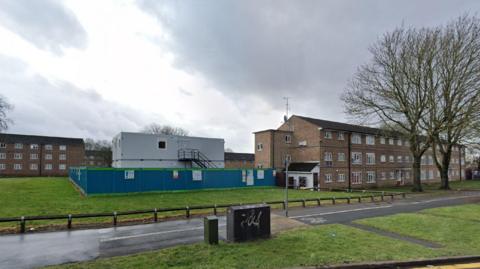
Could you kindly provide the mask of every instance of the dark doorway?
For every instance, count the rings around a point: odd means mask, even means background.
[[[318,190],[319,186],[318,173],[313,173],[313,186],[314,190]]]

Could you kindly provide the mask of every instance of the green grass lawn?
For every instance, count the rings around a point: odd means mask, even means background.
[[[366,219],[358,221],[360,223],[442,244],[442,248],[432,249],[404,241],[382,236],[377,234],[342,225],[327,225],[304,228],[281,233],[270,240],[263,240],[249,243],[233,244],[221,243],[217,246],[212,246],[201,244],[182,246],[139,254],[94,260],[94,261],[56,266],[52,267],[57,269],[76,268],[237,268],[279,268],[360,262],[419,259],[458,255],[480,255],[480,228],[478,215],[480,204],[461,206],[441,208],[422,211],[417,214],[402,214],[385,217]],[[456,219],[458,213],[462,215],[466,220]],[[445,214],[441,218],[436,214]]]
[[[456,190],[458,189],[467,190],[471,189],[476,190],[480,190],[480,180],[464,180],[460,181],[454,181],[450,182],[450,186],[451,190]],[[409,192],[412,190],[412,186],[401,186],[399,187],[388,187],[375,189],[375,190],[380,191],[396,191]],[[444,192],[446,191],[440,190],[439,191],[440,185],[439,183],[435,183],[433,184],[424,184],[422,185],[424,189],[425,192]]]
[[[41,215],[88,213],[94,213],[161,208],[182,207],[186,206],[237,203],[252,203],[266,201],[276,201],[284,199],[284,189],[275,187],[211,190],[164,192],[134,193],[130,194],[96,195],[85,197],[75,190],[73,186],[67,178],[5,178],[0,180],[0,217],[11,217]],[[308,198],[357,196],[367,194],[332,192],[317,192],[302,190],[289,190],[289,199],[297,199]],[[56,221],[27,222],[28,225],[65,224],[66,220]],[[80,222],[111,222],[111,217],[101,219],[88,219],[74,220],[74,224]],[[15,227],[18,223],[0,223],[0,229],[7,227]],[[123,216],[118,220],[125,220],[129,218],[139,218],[139,216]],[[182,212],[167,212],[163,215],[185,214]],[[191,211],[194,213],[199,211]]]

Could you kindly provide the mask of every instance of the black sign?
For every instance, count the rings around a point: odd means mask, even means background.
[[[234,242],[239,242],[258,239],[259,238],[269,238],[271,233],[270,220],[270,206],[266,205],[247,205],[245,206],[234,206],[229,208],[227,212],[227,241]]]

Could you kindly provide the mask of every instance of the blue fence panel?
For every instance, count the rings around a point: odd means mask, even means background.
[[[190,190],[203,189],[226,188],[232,188],[256,186],[275,186],[275,180],[272,169],[258,169],[247,171],[249,169],[203,169],[199,170],[185,169],[108,169],[82,168],[70,168],[69,175],[71,180],[87,194],[99,194],[156,191]],[[201,172],[201,179],[194,180],[193,175],[193,171]],[[253,180],[247,180],[247,175],[253,175]],[[259,171],[263,171],[263,178],[259,178]]]

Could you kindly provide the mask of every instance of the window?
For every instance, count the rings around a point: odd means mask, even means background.
[[[399,139],[398,138],[397,143],[398,146],[402,146],[402,141],[403,140]]]
[[[440,177],[440,171],[437,170],[437,177]]]
[[[60,154],[59,156],[59,160],[66,160],[66,154]]]
[[[45,154],[45,159],[48,160],[52,160],[52,154]]]
[[[23,149],[23,144],[19,143],[15,143],[15,149]]]
[[[405,141],[404,144],[406,146],[410,146],[410,142],[409,141]]]
[[[330,131],[325,131],[324,134],[324,138],[328,139],[332,139],[332,132]]]
[[[22,164],[14,164],[14,170],[22,170]]]
[[[307,141],[305,140],[301,141],[299,141],[298,144],[300,146],[307,146]]]
[[[366,153],[366,159],[367,157],[366,162],[368,164],[375,164],[375,153]]]
[[[410,172],[408,171],[405,172],[405,177],[406,179],[410,179]]]
[[[434,174],[433,170],[429,170],[428,173],[428,177],[429,179],[433,179],[434,178]]]
[[[421,164],[424,165],[426,164],[426,161],[425,156],[422,156],[421,159]]]
[[[394,145],[394,139],[393,138],[389,138],[389,143],[390,145]]]
[[[67,146],[65,145],[60,145],[59,148],[60,151],[66,151]]]
[[[45,164],[45,170],[52,170],[53,166],[52,164]]]
[[[432,165],[433,163],[433,157],[434,156],[430,155],[428,157],[428,164]]]
[[[6,143],[0,143],[0,148],[6,148]]]
[[[59,166],[59,170],[66,170],[66,165],[64,164],[60,164]]]
[[[381,157],[380,161],[382,162],[386,162],[386,155],[381,155]]]
[[[344,132],[338,132],[337,139],[340,140],[344,140]]]
[[[285,143],[290,144],[291,142],[291,135],[285,135]]]
[[[360,184],[362,183],[361,172],[352,172],[352,176],[351,183],[354,184]]]
[[[38,170],[38,164],[33,163],[31,164],[30,165],[30,170]]]
[[[158,141],[158,148],[161,149],[166,149],[166,141]]]
[[[381,172],[381,180],[386,180],[386,172]]]
[[[38,159],[38,154],[30,154],[30,158],[31,160],[35,160]]]
[[[0,153],[0,159],[6,159],[6,153]]]
[[[380,142],[381,144],[385,144],[385,137],[380,137]]]
[[[14,158],[15,160],[19,160],[23,158],[23,157],[22,153],[14,153]]]
[[[369,145],[375,145],[375,137],[371,135],[367,135],[366,138],[366,144]]]
[[[389,162],[393,163],[394,161],[394,157],[395,156],[391,155],[389,157]]]
[[[338,155],[338,161],[345,161],[345,153],[341,152],[339,152]]]
[[[39,148],[38,144],[30,144],[30,149],[33,150],[37,150]]]
[[[355,164],[362,164],[362,153],[360,152],[352,152],[352,163]]]
[[[361,144],[361,135],[359,134],[352,134],[351,141],[352,144]]]
[[[332,174],[325,174],[325,183],[331,183],[332,181]]]
[[[263,168],[263,164],[259,164],[258,163],[257,168]]]
[[[338,177],[337,182],[345,182],[345,174],[338,174]]]
[[[426,178],[426,174],[425,170],[421,170],[421,180],[425,180]]]
[[[410,161],[410,160],[409,156],[405,156],[404,158],[406,163],[409,163]]]
[[[0,163],[0,170],[5,170],[6,168],[6,164],[2,163],[1,165]]]
[[[376,181],[375,176],[375,172],[373,171],[368,171],[367,174],[367,183],[375,183]]]
[[[53,148],[54,147],[50,144],[46,144],[48,145],[45,145],[45,150],[52,150]]]
[[[262,151],[263,149],[263,144],[262,143],[258,143],[257,146],[257,151]]]
[[[392,171],[390,173],[390,179],[395,179],[395,173],[396,172]]]
[[[397,161],[398,163],[402,163],[402,156],[400,155],[398,156],[397,157]]]
[[[333,164],[332,159],[333,161],[332,154],[331,152],[325,152],[324,154],[324,158],[325,164],[326,166],[331,167]]]

